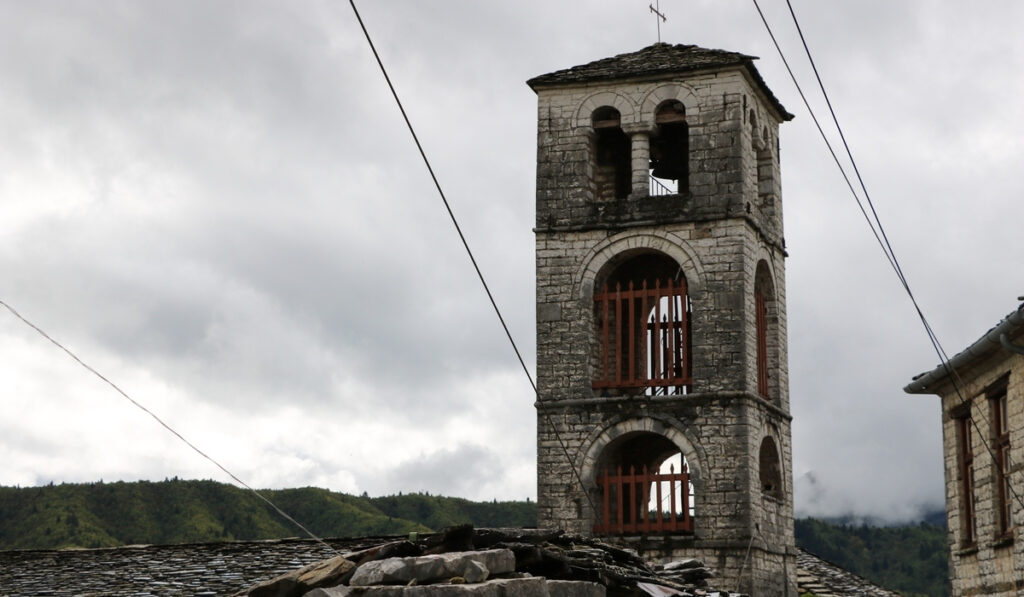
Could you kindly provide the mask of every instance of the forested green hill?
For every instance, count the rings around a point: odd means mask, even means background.
[[[872,526],[834,523],[815,519],[797,519],[795,523],[796,543],[806,550],[888,589],[899,591],[905,597],[944,597],[949,595],[946,527],[924,522],[908,526]]]
[[[24,488],[0,487],[0,549],[47,549],[73,547],[108,547],[136,543],[158,544],[279,538],[303,535],[302,531],[285,521],[271,507],[247,490],[212,481],[169,480],[161,482],[66,484]],[[405,534],[411,531],[424,532],[466,522],[479,526],[535,526],[537,509],[531,502],[501,502],[479,503],[462,499],[416,494],[372,498],[353,496],[316,488],[261,491],[268,498],[320,537],[343,537]]]
[[[156,482],[68,484],[24,488],[0,487],[0,549],[49,549],[73,547],[110,547],[134,543],[157,544],[266,539],[300,536],[304,533],[281,518],[272,508],[248,491],[220,482],[174,480]],[[479,527],[527,527],[536,525],[536,504],[532,502],[479,502],[417,493],[382,497],[354,496],[313,488],[262,491],[272,501],[321,537],[404,535],[411,531],[425,532],[467,522]],[[905,596],[920,595],[946,596],[947,559],[944,527],[923,523],[912,526],[880,527],[805,519],[796,520],[796,544],[815,554],[890,589],[901,590]]]

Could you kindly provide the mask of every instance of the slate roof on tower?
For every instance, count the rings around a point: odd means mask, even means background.
[[[670,75],[731,67],[744,67],[784,120],[790,120],[794,117],[782,105],[769,88],[753,64],[757,57],[729,51],[703,48],[693,45],[657,43],[635,52],[626,53],[538,76],[526,81],[535,91],[541,87],[660,75]]]

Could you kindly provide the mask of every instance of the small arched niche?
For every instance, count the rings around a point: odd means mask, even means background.
[[[650,143],[650,175],[661,182],[670,192],[681,193],[688,191],[689,175],[689,127],[684,104],[680,101],[672,99],[661,103],[655,111],[655,121],[656,127]]]
[[[631,180],[631,148],[629,136],[621,129],[621,114],[615,107],[603,106],[593,110],[591,122],[594,131],[593,146],[593,178],[595,197],[599,200],[608,200],[625,198],[629,195]]]
[[[782,499],[782,476],[781,461],[775,441],[771,436],[767,436],[762,440],[759,452],[759,480],[763,495],[778,499]]]
[[[769,209],[774,208],[775,198],[774,171],[774,161],[773,146],[767,125],[761,131],[762,142],[760,148],[755,147],[756,154],[758,195],[760,203],[764,208]]]
[[[693,532],[694,496],[687,463],[679,447],[666,437],[652,432],[634,432],[618,437],[603,450],[597,462],[594,496],[597,509],[594,531],[603,534],[633,534],[650,532],[689,533]]]
[[[770,268],[765,260],[760,260],[756,267],[754,289],[755,327],[757,381],[757,394],[764,399],[779,404],[779,350],[778,307],[776,300],[774,284]]]

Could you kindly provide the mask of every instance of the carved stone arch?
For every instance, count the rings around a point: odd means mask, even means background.
[[[694,298],[703,289],[705,277],[704,269],[696,253],[685,240],[672,232],[660,231],[626,231],[610,237],[595,245],[583,259],[574,281],[580,297],[587,301],[593,301],[595,280],[606,266],[631,254],[642,251],[657,251],[669,256],[678,263],[686,278],[689,295]]]
[[[681,422],[670,416],[656,416],[630,417],[626,415],[621,415],[608,420],[604,427],[596,429],[587,436],[582,444],[587,447],[578,454],[574,464],[579,472],[583,483],[589,488],[596,487],[597,465],[604,450],[615,440],[625,435],[645,432],[659,435],[671,441],[680,451],[686,460],[690,475],[690,479],[698,493],[709,474],[701,464],[706,461],[703,449],[687,435]]]
[[[662,84],[648,92],[641,102],[639,121],[653,126],[655,121],[655,113],[658,107],[664,102],[670,100],[680,101],[685,107],[687,118],[695,121],[700,109],[698,99],[692,88],[681,82]]]
[[[609,91],[604,91],[592,94],[583,100],[577,109],[574,119],[576,127],[588,129],[592,127],[591,116],[596,109],[606,106],[612,107],[619,111],[622,127],[637,122],[637,111],[633,101],[623,95]]]
[[[763,262],[767,270],[770,277],[771,286],[773,293],[777,295],[777,280],[775,258],[770,252],[768,248],[759,244],[756,249],[753,259],[754,266],[755,282],[759,265]]]
[[[753,365],[756,369],[757,393],[763,398],[777,405],[781,405],[781,378],[783,374],[780,365],[782,346],[780,334],[780,317],[777,285],[771,257],[761,246],[760,249],[765,255],[760,255],[755,264],[752,294],[754,327],[755,357]]]

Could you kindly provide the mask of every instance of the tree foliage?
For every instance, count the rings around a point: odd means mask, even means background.
[[[795,520],[795,532],[797,545],[818,556],[886,588],[898,591],[906,597],[945,597],[949,595],[946,527],[924,522],[908,526],[872,526],[829,522],[811,518]]]
[[[272,507],[247,490],[215,481],[177,480],[51,485],[43,487],[0,487],[0,549],[47,549],[77,547],[93,548],[135,544],[164,544],[266,539],[300,536],[305,534],[274,511]],[[261,493],[319,537],[397,535],[435,530],[456,524],[471,523],[477,526],[536,526],[536,505],[528,502],[478,502],[416,493],[383,497],[354,496],[311,487],[298,489],[265,490]]]
[[[129,482],[49,485],[44,487],[0,487],[0,549],[37,549],[110,547],[131,544],[164,544],[269,539],[299,536],[304,534],[251,492],[226,484],[210,481],[172,479],[161,482]],[[413,531],[425,532],[467,522],[479,527],[533,527],[537,520],[536,504],[530,501],[480,502],[416,492],[379,497],[354,496],[311,487],[260,492],[320,537],[403,535]],[[901,591],[905,596],[948,596],[945,528],[932,524],[896,527],[881,527],[801,518],[794,527],[798,546],[887,588]]]

